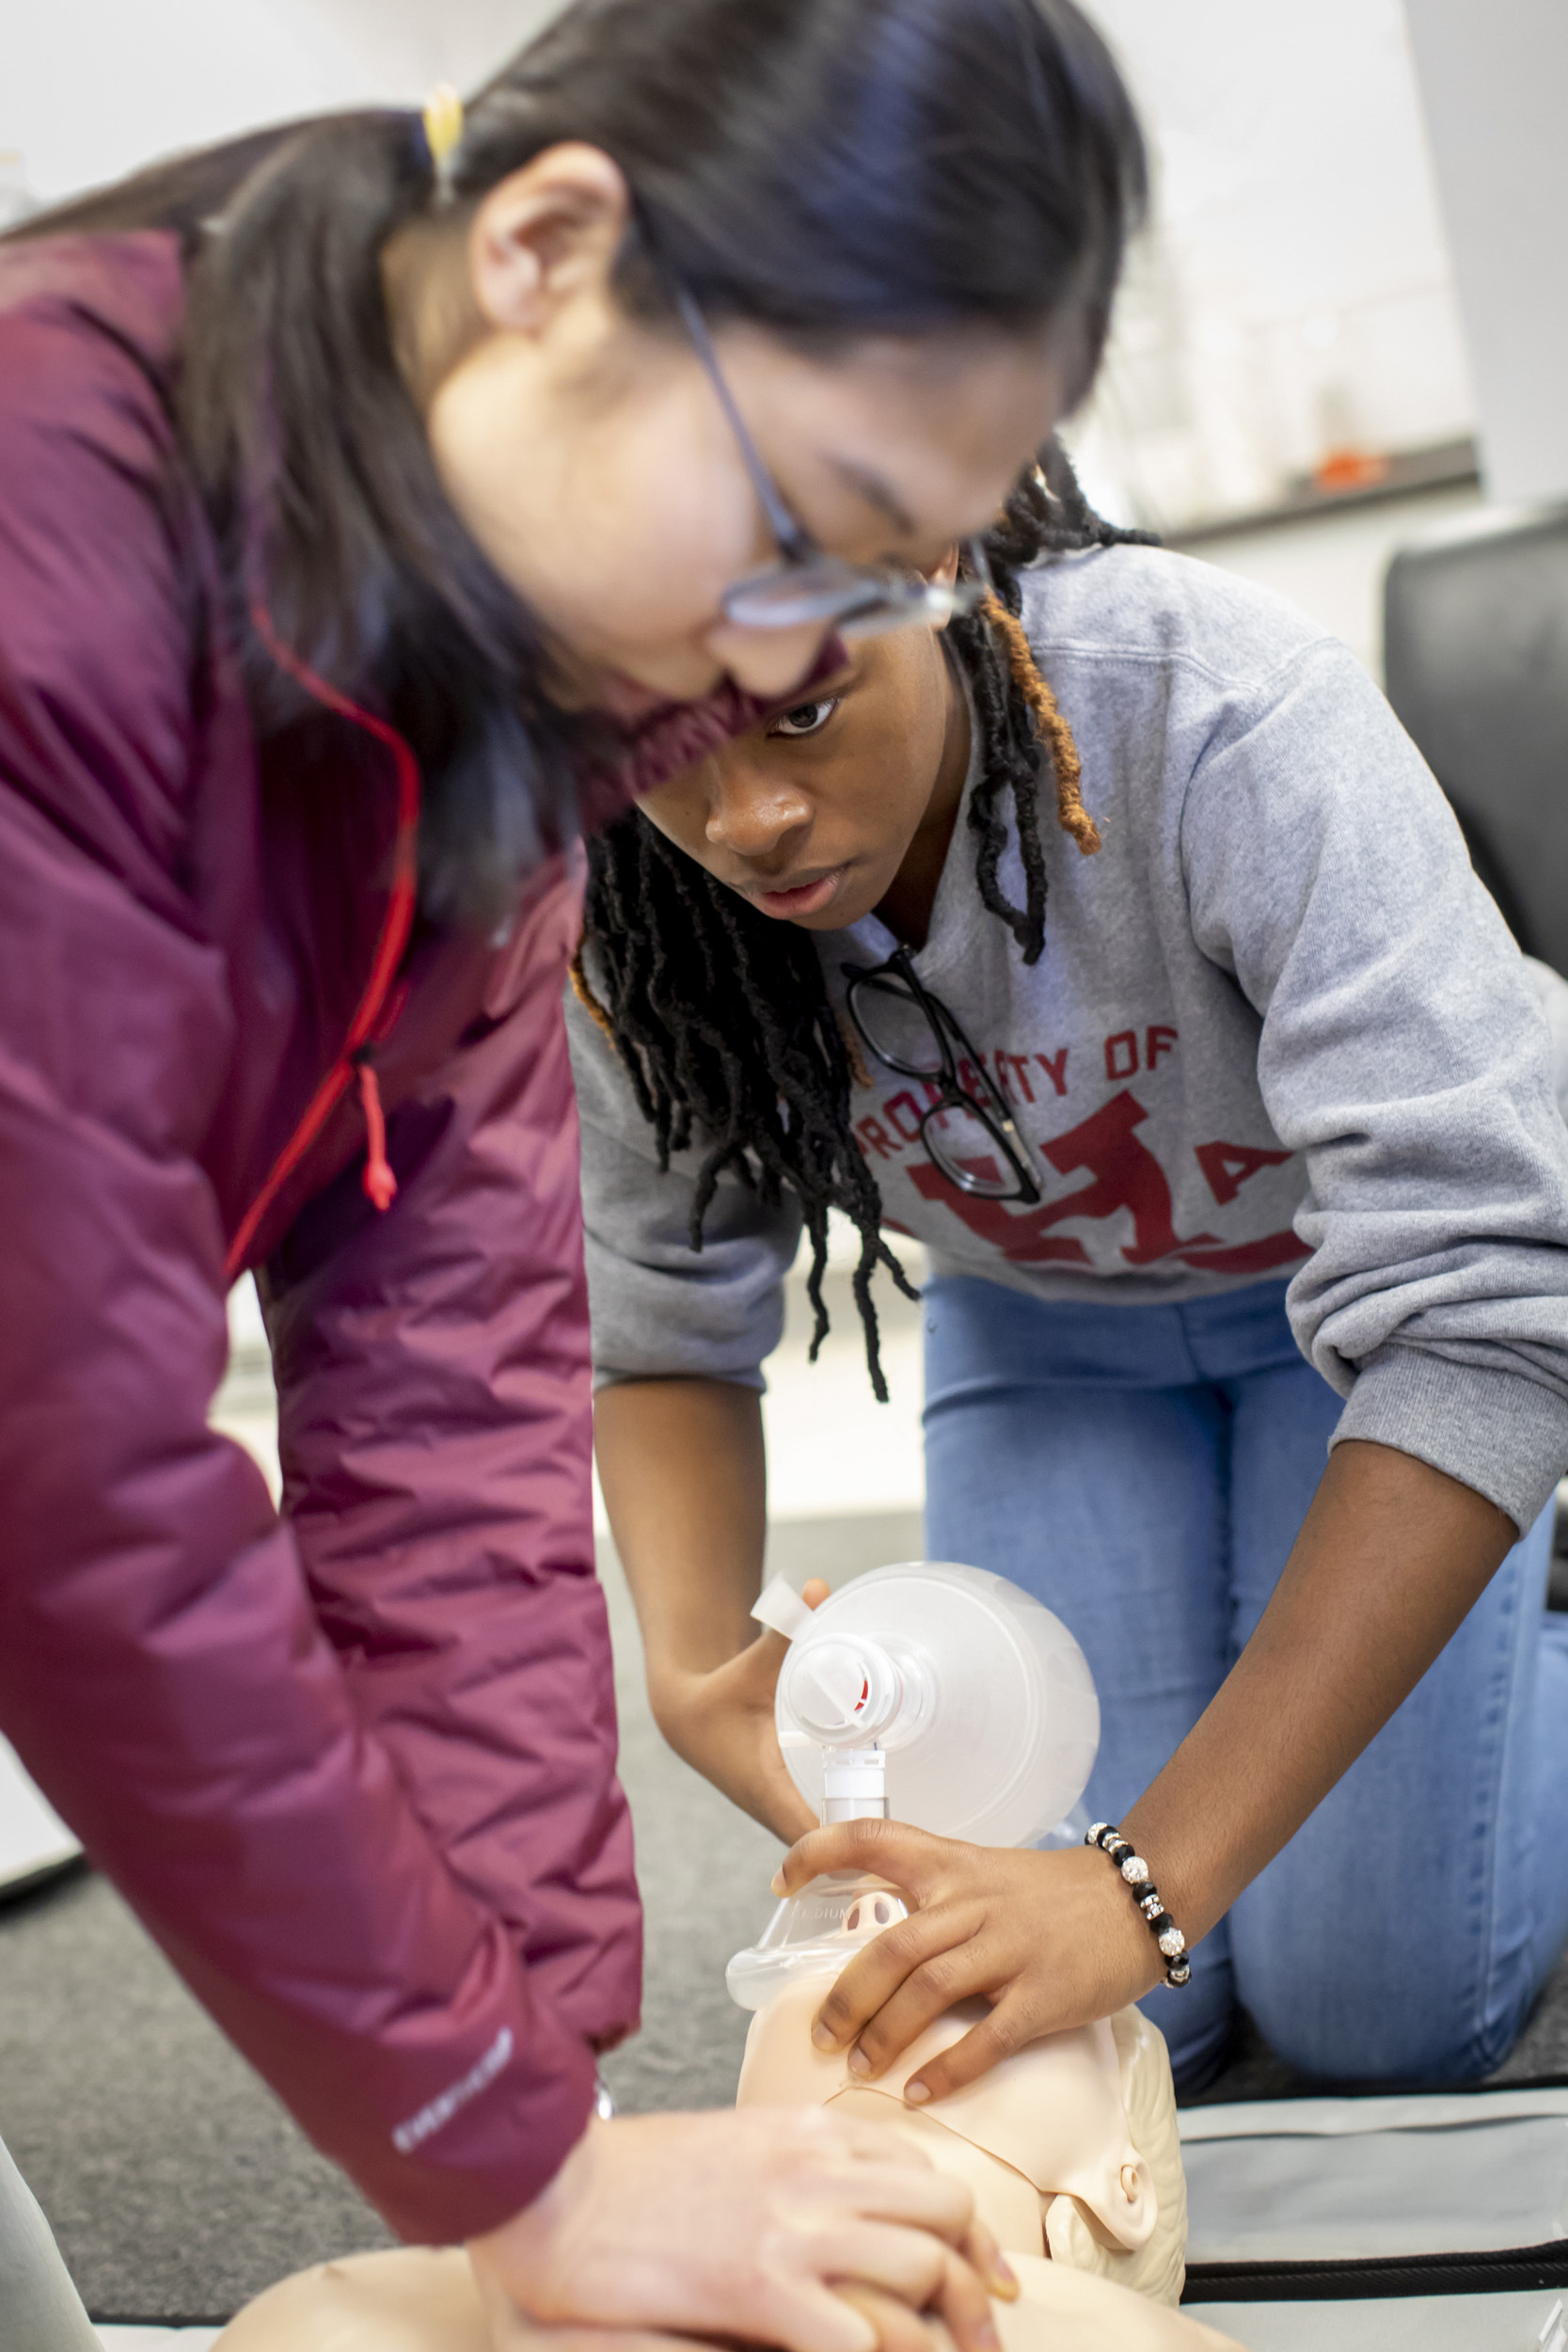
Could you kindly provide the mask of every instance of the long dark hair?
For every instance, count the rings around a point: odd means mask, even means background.
[[[1065,311],[1081,318],[1084,381],[1098,358],[1127,230],[1144,201],[1144,156],[1132,109],[1108,52],[1070,0],[578,0],[478,93],[439,184],[417,114],[367,110],[279,128],[170,165],[24,225],[24,234],[168,227],[186,240],[189,291],[180,389],[181,431],[220,538],[262,731],[298,722],[299,696],[243,619],[259,569],[276,631],[337,689],[383,708],[413,744],[426,778],[422,897],[437,918],[489,919],[541,836],[569,823],[569,742],[540,693],[539,628],[463,528],[442,491],[424,432],[396,364],[379,263],[392,232],[439,204],[466,206],[554,142],[586,139],[621,166],[666,263],[718,322],[743,318],[823,349],[873,330],[925,332],[969,322],[1022,331]],[[619,298],[647,319],[669,310],[669,280],[634,225],[616,262]]]
[[[851,1125],[857,1049],[835,1017],[812,934],[760,914],[632,809],[590,843],[584,930],[573,977],[580,999],[613,1045],[640,1110],[653,1128],[660,1168],[694,1143],[701,1149],[688,1231],[691,1248],[701,1250],[705,1218],[721,1176],[732,1172],[775,1206],[787,1189],[799,1200],[813,1251],[807,1289],[814,1311],[813,1359],[830,1328],[822,1287],[831,1210],[842,1211],[859,1231],[862,1252],[852,1279],[875,1394],[886,1401],[871,1279],[880,1264],[908,1296],[914,1295],[881,1232],[881,1194]],[[1041,772],[1053,774],[1056,825],[1085,854],[1100,849],[1100,834],[1081,798],[1078,752],[1021,627],[1021,569],[1048,557],[1150,537],[1108,524],[1086,505],[1065,453],[1054,444],[1015,491],[985,544],[996,595],[949,628],[949,643],[969,684],[981,739],[981,769],[966,812],[980,898],[1032,965],[1043,953],[1048,874],[1038,810]],[[1005,895],[999,876],[1011,815],[1025,889],[1021,906]]]

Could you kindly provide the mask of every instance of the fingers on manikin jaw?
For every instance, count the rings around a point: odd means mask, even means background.
[[[955,2000],[982,1988],[976,1977],[972,1947],[985,1921],[982,1907],[952,1906],[913,1914],[876,1936],[847,1967],[825,1996],[813,2029],[814,2042],[826,2051],[860,2036],[863,2044],[870,2020],[883,2026],[887,2012],[908,1994],[922,2009],[921,2021],[913,2030],[920,2031]],[[911,2031],[878,2062],[877,2072],[915,2036]],[[938,2005],[926,2013],[926,2005],[934,1999]]]
[[[945,1951],[921,1964],[862,2027],[847,2062],[852,2074],[867,2079],[884,2072],[924,2033],[960,2000],[977,1990],[972,1969],[961,1951]]]
[[[859,2026],[878,2010],[900,1982],[927,1957],[933,1947],[929,1915],[915,1914],[885,1929],[866,1944],[837,1978],[825,1995],[813,2026],[813,2039],[818,2048],[831,2049],[852,2038]]]
[[[979,2078],[1032,2039],[1037,2029],[1028,2021],[1020,2003],[1010,2000],[1001,2004],[949,2050],[922,2069],[920,2075],[907,2087],[906,2095],[918,2104],[942,2098]]]

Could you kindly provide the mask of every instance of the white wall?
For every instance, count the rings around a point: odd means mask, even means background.
[[[1079,437],[1092,482],[1114,509],[1135,510],[1164,526],[1269,502],[1337,442],[1399,450],[1465,434],[1474,410],[1400,0],[1085,0],[1125,63],[1151,131],[1158,178],[1156,230],[1135,261],[1102,396]],[[6,203],[4,150],[19,150],[31,192],[44,200],[112,177],[156,154],[295,113],[369,99],[415,103],[436,78],[470,87],[553,11],[559,0],[0,0],[0,212]],[[1493,0],[1431,0],[1432,8],[1494,21]],[[1496,0],[1497,8],[1550,8],[1568,24],[1568,0]]]
[[[0,0],[0,183],[13,173],[45,202],[117,176],[152,157],[295,114],[368,101],[416,103],[436,79],[471,87],[552,11],[549,0]]]
[[[1464,437],[1472,426],[1473,399],[1401,0],[1315,0],[1306,8],[1260,0],[1085,0],[1128,72],[1150,135],[1156,171],[1155,230],[1132,264],[1102,395],[1082,438],[1087,462],[1155,522],[1169,526],[1207,514],[1270,503],[1338,444],[1387,453]]]
[[[1483,469],[1491,495],[1504,500],[1568,497],[1568,6],[1555,0],[1408,0],[1412,38],[1427,113],[1478,392]]]

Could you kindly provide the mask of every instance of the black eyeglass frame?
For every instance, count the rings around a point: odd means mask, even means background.
[[[994,585],[983,542],[977,535],[963,543],[974,577],[946,584],[874,566],[856,566],[823,550],[788,507],[760,455],[721,367],[705,317],[690,291],[671,275],[671,289],[681,321],[723,414],[779,550],[779,561],[736,581],[720,598],[724,616],[739,626],[761,628],[832,625],[846,637],[878,634],[911,626],[934,627],[948,619],[971,613]]]
[[[899,1074],[932,1084],[941,1079],[940,1096],[920,1117],[922,1148],[941,1174],[966,1194],[1036,1206],[1044,1198],[1032,1150],[1016,1124],[1009,1106],[951,1009],[918,979],[909,949],[901,946],[880,965],[868,967],[847,963],[840,966],[847,982],[846,1009],[863,1043],[876,1058]],[[923,1069],[888,1052],[871,1034],[855,1005],[858,993],[883,981],[891,972],[926,1019],[941,1056],[940,1073]],[[1015,1188],[1003,1192],[956,1170],[934,1150],[927,1132],[928,1122],[953,1107],[961,1107],[975,1119],[1013,1169]],[[962,1083],[958,1069],[958,1056],[965,1057],[985,1091],[983,1100]]]

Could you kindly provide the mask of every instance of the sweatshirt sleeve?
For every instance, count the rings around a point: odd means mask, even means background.
[[[792,1193],[770,1208],[744,1182],[722,1178],[705,1218],[702,1250],[691,1249],[689,1228],[701,1152],[674,1154],[668,1171],[659,1170],[654,1137],[610,1042],[573,994],[567,993],[566,1017],[581,1128],[583,1218],[596,1386],[641,1378],[690,1375],[763,1389],[762,1363],[779,1343],[784,1325],[784,1280],[798,1248],[803,1218]]]
[[[1568,1462],[1568,1132],[1554,1096],[1550,1036],[1523,959],[1472,869],[1449,805],[1383,698],[1345,649],[1320,640],[1287,661],[1263,688],[1226,700],[1190,778],[1180,834],[1195,935],[1203,952],[1231,974],[1262,1020],[1258,1073],[1264,1101],[1282,1143],[1305,1155],[1309,1192],[1296,1227],[1314,1253],[1291,1284],[1289,1310],[1302,1349],[1348,1402],[1335,1438],[1370,1438],[1419,1457],[1491,1499],[1523,1530],[1534,1522]]]
[[[406,2236],[442,2241],[496,2224],[538,2193],[581,2129],[592,2100],[593,2053],[521,1959],[514,1929],[433,1802],[428,1810],[327,1634],[291,1529],[277,1518],[255,1465],[206,1423],[226,1345],[222,1221],[200,1157],[230,1073],[234,1030],[226,966],[181,884],[192,734],[193,624],[167,515],[158,405],[133,363],[81,352],[95,341],[66,319],[0,322],[0,1221],[6,1243],[0,1333],[0,1485],[7,1517],[0,1592],[0,1720],[31,1772],[218,2022],[316,2140]]]

